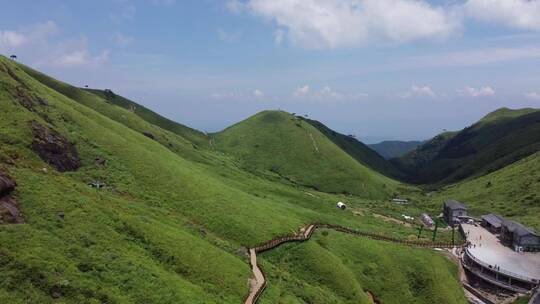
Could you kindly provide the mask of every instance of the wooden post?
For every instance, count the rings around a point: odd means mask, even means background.
[[[452,226],[452,245],[455,245],[455,226]]]
[[[438,218],[435,221],[435,229],[434,229],[432,241],[434,242],[436,237],[438,226],[439,221]]]

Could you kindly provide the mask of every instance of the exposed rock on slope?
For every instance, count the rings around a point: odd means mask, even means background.
[[[14,181],[4,173],[0,170],[0,197],[6,196],[10,193],[15,189],[16,185],[15,181]]]
[[[80,159],[76,147],[63,136],[55,131],[47,128],[35,121],[31,121],[30,126],[34,133],[34,138],[32,144],[32,150],[38,154],[40,158],[60,172],[75,171],[80,167]]]
[[[37,105],[44,106],[48,106],[48,101],[42,98],[34,96],[30,94],[25,90],[20,87],[17,87],[16,90],[17,101],[27,109],[31,111],[36,112],[35,108],[33,108]]]
[[[19,211],[18,205],[17,201],[10,196],[10,193],[15,189],[16,185],[15,181],[5,174],[4,172],[0,171],[0,224],[13,224],[22,223],[23,219]]]

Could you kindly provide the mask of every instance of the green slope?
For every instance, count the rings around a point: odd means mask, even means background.
[[[408,175],[410,181],[417,183],[431,183],[448,184],[472,177],[481,176],[497,170],[540,150],[540,110],[524,109],[517,110],[501,109],[488,115],[477,123],[459,132],[446,133],[438,136],[415,150],[410,152],[398,159],[393,160],[394,164]]]
[[[423,168],[429,166],[438,155],[439,153],[458,132],[445,132],[435,136],[435,137],[419,146],[415,149],[405,154],[398,158],[391,159],[390,162],[394,164],[398,168],[407,175],[407,179],[411,181],[415,181],[418,179],[419,171]]]
[[[13,195],[19,202],[25,225],[0,225],[0,298],[7,303],[240,303],[247,292],[250,269],[244,256],[237,253],[240,246],[250,246],[294,230],[310,222],[329,222],[398,237],[409,237],[415,234],[414,230],[392,222],[383,222],[372,216],[359,216],[335,209],[335,202],[344,197],[314,191],[287,185],[248,173],[237,166],[235,160],[221,153],[197,148],[184,137],[154,125],[138,116],[95,95],[49,78],[35,77],[27,73],[28,69],[0,56],[0,170],[14,178],[19,185]],[[60,173],[46,163],[31,149],[33,140],[31,120],[64,136],[77,148],[82,164],[77,171]],[[299,298],[308,298],[309,291],[297,291],[296,285],[282,284],[273,288],[276,293],[299,293]],[[328,281],[323,304],[340,297]],[[350,206],[365,207],[368,201],[354,197],[346,197]],[[94,180],[106,184],[105,188],[97,190],[86,185]],[[262,257],[262,262],[279,271],[282,266]],[[398,267],[400,259],[389,259],[384,263],[390,267]],[[339,276],[351,271],[348,265],[335,273]],[[325,269],[314,269],[312,275],[322,277]],[[105,167],[95,162],[96,158],[108,160]],[[295,281],[307,285],[310,278],[304,277]],[[460,297],[462,290],[452,287],[453,294]],[[141,132],[153,132],[153,140]],[[415,258],[411,252],[402,258]],[[427,296],[419,294],[418,300]]]
[[[112,103],[125,109],[132,111],[146,121],[152,124],[179,135],[193,142],[200,146],[207,147],[209,142],[207,136],[201,132],[178,123],[166,118],[143,106],[135,102],[116,94],[110,90],[85,89],[88,91],[95,94]]]
[[[321,133],[325,135],[335,144],[360,163],[378,172],[390,177],[399,178],[404,175],[376,152],[361,142],[354,138],[334,131],[318,121],[301,118],[303,119],[318,129]]]
[[[110,102],[95,91],[92,92],[78,88],[57,80],[31,68],[21,64],[17,66],[30,76],[44,85],[69,98],[98,112],[103,115],[128,127],[140,133],[153,136],[156,141],[162,144],[171,150],[180,154],[184,157],[201,162],[209,159],[200,153],[200,147],[207,145],[208,141],[200,132],[191,129],[180,124],[173,123],[135,103],[115,94],[114,101],[119,104]],[[137,110],[131,111],[132,104]],[[153,124],[159,121],[159,125]]]
[[[510,120],[524,115],[533,113],[538,111],[538,109],[531,108],[513,109],[505,108],[501,108],[497,110],[489,113],[480,120],[479,123],[483,123],[485,124],[501,122],[506,120]]]
[[[441,198],[450,197],[466,201],[473,214],[480,215],[494,212],[507,217],[515,219],[529,226],[534,226],[538,232],[540,229],[540,152],[531,155],[499,170],[484,176],[450,186],[446,187],[433,195]]]
[[[322,191],[338,193],[352,193],[360,196],[374,198],[382,198],[387,197],[391,194],[397,183],[360,163],[349,154],[345,152],[311,124],[302,119],[282,111],[264,111],[247,119],[216,134],[213,143],[215,148],[235,156],[240,160],[244,166],[253,171],[269,171],[280,175],[294,183],[314,188]]]
[[[385,141],[375,144],[370,144],[369,147],[374,150],[379,154],[386,159],[390,159],[399,157],[415,149],[423,143],[422,141]]]
[[[293,244],[283,246],[274,251],[262,254],[275,265],[280,269],[271,269],[268,276],[271,283],[261,300],[261,304],[282,303],[369,303],[364,291],[369,291],[379,303],[397,304],[402,303],[468,303],[463,295],[454,293],[455,289],[460,288],[457,278],[457,266],[452,264],[446,257],[432,251],[416,249],[397,245],[390,245],[370,240],[361,239],[334,231],[317,231],[309,243],[297,245]],[[298,286],[296,291],[280,292],[279,287],[291,283]],[[304,290],[304,293],[299,293],[298,290]]]

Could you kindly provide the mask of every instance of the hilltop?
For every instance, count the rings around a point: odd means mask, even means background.
[[[391,160],[393,164],[408,175],[408,180],[415,183],[430,184],[448,184],[458,182],[465,179],[481,176],[495,171],[513,163],[540,150],[540,110],[534,109],[526,109],[512,110],[503,108],[489,114],[478,122],[458,132],[447,132],[436,137],[412,151],[399,158]]]
[[[479,123],[484,123],[484,124],[500,122],[506,120],[508,120],[519,117],[524,115],[533,113],[538,111],[538,109],[531,108],[513,109],[503,107],[485,115],[482,119],[480,119]]]
[[[398,183],[365,165],[366,163],[374,164],[370,159],[360,162],[356,159],[361,157],[353,143],[346,147],[352,152],[347,153],[326,135],[321,132],[319,128],[313,127],[313,122],[309,122],[304,119],[282,111],[264,111],[228,128],[221,132],[214,134],[213,144],[216,149],[234,156],[241,161],[243,166],[249,170],[275,174],[296,184],[327,192],[340,193],[350,193],[369,198],[382,198],[389,197]],[[372,156],[377,156],[371,149]],[[380,157],[380,163],[385,160]]]
[[[404,238],[415,237],[416,230],[397,223],[380,221],[368,212],[364,215],[336,210],[335,201],[346,199],[351,208],[367,207],[367,201],[359,197],[328,194],[251,172],[238,165],[238,158],[205,147],[189,135],[156,125],[137,113],[92,93],[54,79],[8,59],[0,56],[0,170],[9,190],[0,190],[1,200],[9,199],[10,207],[20,211],[21,221],[5,218],[5,205],[0,206],[0,298],[9,303],[240,303],[248,291],[248,279],[251,275],[244,248],[292,231],[311,222],[330,222],[361,230]],[[331,262],[340,267],[322,268],[311,262],[299,272],[270,256],[260,259],[274,277],[288,278],[271,284],[261,301],[266,304],[282,301],[299,302],[309,299],[322,303],[368,303],[363,290],[371,287],[379,298],[391,298],[393,293],[406,292],[410,300],[419,303],[438,301],[437,294],[449,295],[441,303],[466,303],[455,276],[455,267],[444,257],[429,251],[403,249],[400,255],[369,261],[361,272],[340,254],[341,250],[351,250],[358,257],[383,254],[388,245],[380,243],[370,250],[363,241],[336,237],[335,244],[322,251],[313,242],[291,246],[309,253],[309,261],[324,261],[334,252],[341,257]],[[358,166],[373,191],[390,188],[397,183],[361,165],[305,122],[301,122],[321,144],[320,151],[336,153],[345,165]],[[312,280],[331,276],[337,278],[348,277],[356,292],[353,297],[334,286],[338,281]],[[391,291],[383,288],[386,278],[376,275],[376,268],[395,270],[408,276],[394,276]],[[403,260],[414,260],[421,254],[424,267],[410,273],[403,266]],[[426,292],[410,294],[419,280],[429,280]],[[367,282],[365,273],[374,272]]]
[[[383,142],[367,145],[374,150],[380,155],[386,159],[390,159],[399,157],[415,149],[423,143],[423,141],[383,141]]]

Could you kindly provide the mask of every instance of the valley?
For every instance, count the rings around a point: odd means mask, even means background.
[[[0,172],[15,183],[8,192],[23,221],[12,222],[13,209],[0,208],[0,258],[0,299],[9,303],[241,303],[250,292],[250,249],[279,236],[293,235],[314,222],[334,225],[411,244],[415,242],[447,244],[452,241],[452,230],[442,225],[434,239],[431,230],[418,231],[422,212],[437,218],[447,198],[466,201],[471,215],[478,217],[491,211],[540,229],[540,111],[533,109],[495,111],[462,131],[442,134],[389,162],[360,141],[336,132],[321,123],[283,111],[263,111],[217,133],[207,134],[170,120],[109,90],[83,89],[64,83],[5,57],[0,57]],[[257,261],[267,278],[267,287],[257,303],[370,303],[370,295],[380,303],[467,303],[458,275],[458,265],[439,251],[379,241],[333,230],[308,228],[310,241],[285,244],[257,255]],[[393,198],[408,199],[406,206],[393,203]],[[346,202],[347,210],[336,209],[336,202]],[[395,220],[382,220],[381,215]]]

